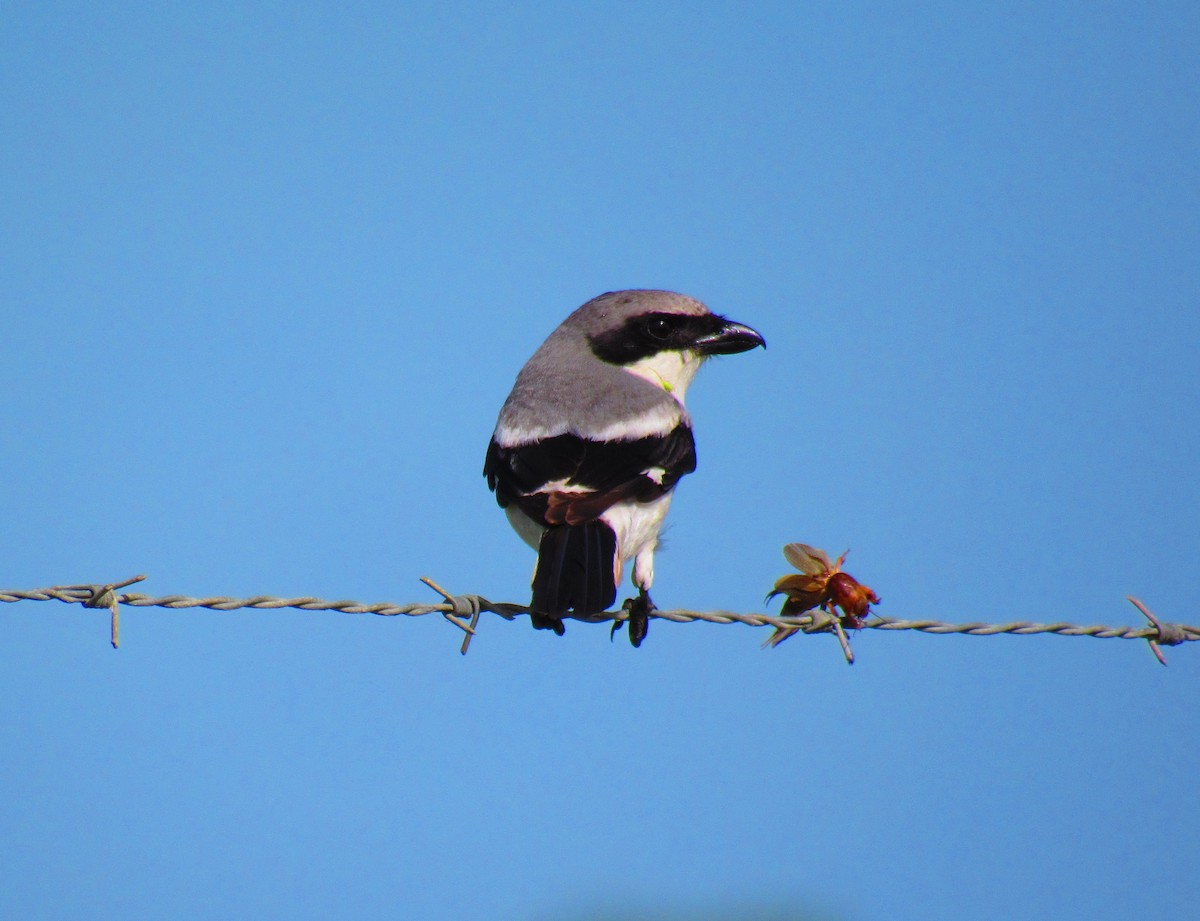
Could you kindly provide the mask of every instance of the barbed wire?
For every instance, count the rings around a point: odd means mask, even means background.
[[[112,647],[119,648],[119,606],[177,609],[200,608],[224,612],[242,609],[267,610],[288,609],[412,617],[440,614],[465,634],[460,653],[466,654],[482,613],[489,612],[510,620],[530,612],[525,605],[493,602],[478,594],[453,595],[428,578],[420,580],[445,599],[436,603],[367,603],[351,600],[326,600],[308,596],[295,597],[255,596],[241,599],[227,596],[194,597],[181,595],[153,596],[137,593],[116,591],[147,579],[141,575],[117,583],[64,585],[30,590],[0,590],[0,602],[54,601],[110,610]],[[1052,634],[1062,636],[1086,636],[1105,639],[1145,639],[1160,662],[1167,665],[1160,648],[1200,640],[1200,626],[1161,622],[1138,598],[1127,598],[1150,621],[1146,627],[1083,625],[1065,622],[951,623],[933,620],[908,620],[874,615],[862,624],[863,629],[977,636]],[[836,636],[848,663],[855,661],[841,618],[819,608],[799,615],[787,616],[726,611],[654,610],[651,617],[679,623],[701,622],[775,628],[776,634],[763,645],[774,645],[796,633],[830,633]],[[627,613],[620,610],[584,617],[568,615],[572,619],[594,623],[626,621]]]

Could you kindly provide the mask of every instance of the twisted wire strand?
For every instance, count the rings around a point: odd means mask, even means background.
[[[468,617],[477,622],[479,612],[492,612],[510,620],[529,611],[524,605],[492,602],[480,595],[453,596],[426,579],[447,600],[437,603],[365,603],[353,600],[326,600],[308,596],[290,598],[260,595],[242,599],[225,596],[192,597],[183,595],[152,596],[138,593],[112,593],[113,585],[76,585],[27,590],[0,590],[0,602],[56,600],[65,603],[79,603],[93,607],[111,607],[115,616],[117,604],[133,607],[160,607],[170,609],[201,608],[224,612],[242,609],[270,610],[289,608],[302,610],[414,617],[441,613],[472,636],[474,623],[467,625],[460,618]],[[1168,645],[1200,640],[1200,626],[1160,623],[1143,627],[1091,625],[1081,625],[1065,622],[951,623],[932,620],[915,620],[875,617],[866,622],[863,628],[890,631],[910,630],[930,634],[958,634],[974,636],[1052,634],[1066,636],[1149,640]],[[699,621],[718,624],[738,623],[756,627],[768,626],[805,632],[830,632],[832,618],[820,611],[794,616],[774,616],[762,613],[742,613],[723,611],[659,610],[652,611],[652,617],[679,623]],[[597,623],[627,619],[623,610],[574,619]],[[120,585],[141,580],[135,578]]]
[[[1134,627],[1130,626],[1114,627],[1099,625],[1079,625],[1066,622],[1042,623],[1024,621],[996,624],[976,622],[955,624],[929,620],[908,620],[879,617],[865,624],[866,628],[885,630],[912,630],[932,634],[959,634],[975,636],[986,636],[1002,634],[1022,635],[1051,634],[1066,636],[1088,636],[1096,638],[1138,639],[1155,639],[1170,646],[1189,641],[1200,640],[1200,626],[1176,624],[1164,624],[1160,626]],[[1168,627],[1178,631],[1178,638]]]
[[[257,596],[241,599],[228,596],[193,597],[181,595],[153,596],[137,593],[122,593],[115,596],[117,603],[131,607],[159,607],[171,609],[202,608],[224,612],[241,609],[267,610],[289,608],[302,610],[414,617],[432,614],[471,614],[471,604],[476,601],[480,611],[496,613],[510,620],[529,612],[525,605],[492,602],[480,595],[450,596],[456,600],[437,603],[365,603],[353,600],[325,600],[309,596],[293,597]],[[704,621],[714,623],[743,623],[751,626],[804,627],[812,623],[812,618],[806,615],[798,617],[776,617],[765,614],[744,614],[724,611],[654,610],[652,617],[677,622]],[[66,603],[89,603],[105,585],[90,585],[23,590],[0,590],[0,602],[37,601],[55,600]],[[626,620],[623,610],[593,615],[567,618],[594,623]]]

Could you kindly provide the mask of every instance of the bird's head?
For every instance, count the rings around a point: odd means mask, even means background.
[[[675,292],[656,290],[627,290],[605,293],[584,305],[568,320],[585,334],[592,353],[601,360],[657,384],[682,402],[683,394],[703,359],[711,356],[740,353],[765,344],[763,337],[754,329],[713,313],[700,301]]]

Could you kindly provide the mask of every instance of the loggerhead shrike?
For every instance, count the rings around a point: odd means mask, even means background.
[[[686,390],[705,357],[746,351],[766,343],[757,331],[713,314],[699,300],[661,289],[607,292],[578,308],[551,334],[523,367],[502,409],[487,452],[483,474],[517,534],[538,552],[530,606],[533,626],[563,635],[563,616],[569,611],[583,618],[603,612],[614,602],[625,562],[631,560],[638,597],[627,602],[630,641],[638,647],[646,635],[658,535],[678,480],[697,466],[689,414],[683,405]]]

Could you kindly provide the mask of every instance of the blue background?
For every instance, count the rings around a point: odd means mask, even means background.
[[[770,349],[712,362],[691,390],[701,467],[677,492],[654,592],[664,607],[760,611],[788,540],[853,551],[847,564],[897,617],[1140,623],[1124,594],[1138,594],[1165,619],[1194,622],[1200,455],[1200,13],[1194,3],[885,4],[127,4],[15,3],[0,21],[0,305],[3,320],[2,579],[14,589],[150,574],[147,593],[312,595],[378,601],[435,601],[418,576],[498,600],[526,601],[533,554],[511,533],[479,473],[494,418],[520,364],[569,310],[603,290],[639,286],[679,289],[764,332]],[[826,635],[759,650],[765,629],[655,622],[642,650],[578,623],[561,639],[488,616],[467,658],[445,621],[294,612],[124,611],[122,649],[108,648],[106,613],[27,601],[5,606],[0,671],[0,915],[30,919],[815,917],[849,919],[1184,918],[1197,904],[1200,649],[1174,648],[1163,670],[1140,641],[861,633],[851,669]]]

